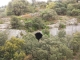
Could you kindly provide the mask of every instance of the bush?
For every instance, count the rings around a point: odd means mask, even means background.
[[[21,23],[19,19],[15,16],[14,15],[11,19],[11,25],[12,29],[19,29],[24,26],[21,25],[24,23]]]
[[[47,6],[45,7],[49,9],[54,9],[56,5],[56,3],[54,2],[49,2]]]
[[[67,8],[66,10],[67,5],[61,2],[57,2],[55,8],[54,8],[58,15],[65,15],[66,13]]]
[[[80,13],[80,9],[73,9],[72,12],[72,16],[78,16]]]
[[[67,11],[67,15],[72,16],[72,11],[68,10]]]
[[[61,8],[55,8],[55,10],[59,16],[61,13]]]
[[[59,7],[61,8],[55,8],[55,12],[56,11],[58,15],[65,15],[66,14],[66,10],[68,10],[64,7]]]
[[[74,3],[76,4],[68,4],[67,7],[67,15],[73,16],[77,16],[80,15],[80,4],[78,3]]]
[[[74,9],[73,4],[68,4],[67,6],[67,10],[71,10],[70,11]]]
[[[29,31],[33,31],[32,24],[32,22],[30,20],[29,22],[25,22],[25,28],[29,29],[27,30]]]
[[[35,30],[39,29],[43,29],[45,27],[44,24],[44,23],[41,18],[34,18],[34,20],[32,20],[33,26]]]
[[[9,41],[8,39],[3,46],[0,46],[0,58],[3,58],[3,60],[23,60],[25,56],[25,53],[23,49],[25,44],[25,41],[21,39],[13,37],[13,39],[12,37]]]
[[[67,26],[63,23],[60,23],[59,25],[59,29],[65,28]]]
[[[42,13],[41,16],[44,20],[48,21],[49,20],[56,20],[57,18],[57,14],[54,10],[50,9],[45,9],[45,10],[40,13]]]
[[[42,30],[43,34],[49,35],[50,34],[49,29],[44,29]]]
[[[79,16],[80,14],[80,13],[79,9],[73,9],[72,11],[70,10],[67,11],[67,15],[72,16]]]
[[[62,15],[66,15],[66,13],[67,9],[65,7],[61,7],[61,9]]]
[[[73,7],[76,9],[80,9],[80,3],[75,3],[77,4],[73,4]]]
[[[61,39],[59,38],[55,36],[56,37],[52,36],[48,37],[49,36],[44,35],[40,41],[38,42],[33,34],[27,34],[24,38],[26,45],[25,52],[26,50],[27,55],[30,54],[31,54],[33,58],[31,59],[36,60],[65,60],[65,59],[69,60],[73,57],[72,56],[73,51],[69,48],[68,49],[68,45],[67,47],[66,44],[59,40]],[[61,36],[61,37],[65,37],[63,36],[65,35]],[[64,40],[68,41],[65,39],[64,39]],[[69,43],[70,43],[70,42],[69,41]],[[35,57],[36,57],[36,58],[35,59]]]
[[[4,44],[8,38],[6,31],[2,32],[0,32],[0,46],[4,45]]]
[[[44,21],[39,17],[36,17],[31,20],[29,21],[26,21],[25,26],[28,30],[29,31],[33,31],[41,29],[44,29],[45,27]]]
[[[58,33],[58,37],[61,37],[59,38],[64,37],[65,37],[66,33],[64,30],[60,30]]]
[[[65,4],[61,2],[57,2],[55,8],[66,7],[66,4]]]

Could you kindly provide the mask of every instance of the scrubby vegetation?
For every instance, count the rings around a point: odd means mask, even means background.
[[[37,60],[44,60],[42,59],[47,60],[54,60],[52,59],[59,60],[64,60],[64,59],[68,60],[72,60],[73,59],[73,55],[74,56],[79,52],[80,48],[80,41],[79,39],[80,33],[76,33],[72,36],[68,36],[66,35],[64,30],[63,30],[61,31],[60,31],[58,35],[53,37],[54,36],[48,36],[48,34],[44,34],[42,39],[38,42],[39,41],[35,38],[34,34],[30,33],[29,33],[23,37],[23,39],[16,38],[14,37],[9,40],[6,40],[4,44],[0,46],[0,59],[2,60],[6,60],[4,59],[8,60],[12,60],[10,59],[17,60],[25,60],[29,59],[30,60],[30,59]],[[3,36],[5,36],[4,34]],[[1,40],[0,42],[1,44]],[[3,40],[2,42],[4,42]]]
[[[57,14],[54,10],[50,9],[47,9],[41,12],[42,13],[41,16],[43,19],[47,21],[48,19],[48,21],[51,20],[56,20],[57,18],[56,19],[57,15]]]
[[[25,28],[29,31],[34,31],[38,30],[43,29],[46,27],[43,20],[39,17],[35,17],[31,19],[28,19],[25,23]]]
[[[8,39],[8,34],[6,32],[2,32],[1,30],[0,35],[0,60],[73,60],[77,58],[75,58],[76,56],[79,57],[80,55],[80,33],[78,32],[75,33],[71,35],[66,35],[66,31],[64,30],[66,27],[67,26],[66,21],[68,21],[68,19],[69,18],[72,17],[70,18],[74,17],[78,19],[78,22],[80,22],[80,4],[79,0],[64,0],[54,1],[48,0],[48,2],[36,2],[36,0],[32,0],[32,4],[25,0],[11,0],[7,6],[1,7],[0,8],[0,19],[7,17],[7,18],[11,18],[10,21],[11,28],[9,29],[13,29],[24,30],[27,32],[27,35],[24,35],[22,32],[22,38],[17,37],[13,37],[10,39]],[[50,34],[49,27],[47,25],[55,23],[60,26],[58,26],[59,30],[57,35],[53,36]],[[40,40],[39,42],[35,37],[34,32],[39,31],[37,30],[42,31],[43,36]],[[1,19],[0,23],[3,24],[2,20]],[[80,58],[78,59],[79,60],[80,60]],[[65,17],[63,16],[67,16]],[[66,17],[67,17],[68,17],[67,19]]]

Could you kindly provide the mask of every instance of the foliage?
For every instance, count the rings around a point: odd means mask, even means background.
[[[25,56],[26,53],[26,56],[31,55],[31,59],[36,60],[54,60],[52,59],[57,60],[61,60],[59,59],[64,60],[66,60],[64,59],[68,60],[72,59],[73,55],[73,51],[75,54],[80,50],[80,40],[79,39],[80,33],[76,33],[72,36],[74,37],[68,36],[67,37],[64,30],[61,30],[59,34],[57,35],[59,36],[51,36],[43,35],[42,39],[38,42],[39,41],[35,38],[34,34],[30,33],[29,33],[23,37],[24,40],[18,38],[14,38],[14,37],[7,41],[6,42],[3,46],[0,46],[0,58],[3,58],[5,60],[5,59],[8,60],[12,59],[15,60],[19,60],[17,59],[22,60],[23,60]]]
[[[59,29],[66,28],[66,25],[64,23],[60,23],[59,25]]]
[[[76,3],[77,0],[67,0],[69,1],[66,0],[67,5],[68,4],[72,4]]]
[[[54,2],[49,2],[47,6],[46,7],[46,8],[51,9],[53,9],[56,5],[56,3]]]
[[[58,15],[66,15],[66,8],[65,7],[61,7],[59,8],[55,8],[56,11]]]
[[[50,35],[49,30],[50,29],[43,29],[42,31],[44,35],[47,34],[45,35]]]
[[[66,8],[66,4],[65,4],[61,2],[57,2],[55,8],[54,9],[57,13],[59,15],[65,15],[67,10]]]
[[[56,2],[56,4],[55,8],[65,7],[66,9],[66,4],[61,2]]]
[[[65,37],[66,33],[64,30],[60,30],[58,33],[58,37],[63,38],[61,37]]]
[[[28,5],[27,9],[27,13],[32,13],[36,12],[35,6],[29,5]]]
[[[44,27],[44,23],[41,18],[34,18],[33,22],[32,20],[33,26],[35,29],[35,30],[38,29],[43,29]]]
[[[23,27],[23,22],[20,22],[19,18],[15,16],[12,16],[11,19],[11,25],[12,29],[19,29]]]
[[[80,14],[80,10],[78,9],[73,9],[72,11],[68,10],[67,13],[67,15],[72,16],[79,16]]]
[[[71,36],[67,36],[65,31],[63,29],[62,31],[62,28],[66,28],[66,25],[64,23],[60,23],[59,25],[59,29],[61,29],[58,33],[59,34],[55,36],[51,36],[49,32],[49,28],[48,30],[46,26],[45,27],[45,22],[53,22],[53,20],[57,20],[58,19],[58,15],[67,15],[65,14],[72,16],[77,16],[79,20],[80,18],[80,3],[76,3],[77,0],[68,0],[70,1],[65,0],[65,3],[64,0],[59,0],[59,2],[55,2],[43,3],[45,2],[36,3],[35,0],[33,0],[33,4],[29,4],[27,1],[23,0],[12,0],[8,5],[7,7],[3,8],[0,8],[0,12],[2,16],[0,17],[4,17],[6,16],[5,13],[5,8],[6,8],[7,15],[16,15],[18,16],[15,16],[11,17],[11,25],[13,29],[22,29],[23,27],[26,28],[27,31],[32,32],[34,33],[27,33],[27,35],[23,36],[23,39],[15,38],[14,37],[9,40],[7,40],[7,33],[5,32],[0,32],[0,60],[24,60],[24,58],[26,58],[25,60],[71,60],[73,59],[73,55],[77,55],[75,54],[80,53],[80,34],[79,32],[74,34]],[[32,31],[36,31],[38,30],[42,30],[43,37],[42,37],[39,42],[35,37],[35,32]],[[64,16],[64,19],[65,20],[68,20],[66,19],[65,18]],[[19,15],[22,15],[21,18]],[[35,17],[33,16],[34,14],[35,16]],[[60,18],[61,20],[63,19],[61,18]],[[47,0],[50,1],[52,0]],[[37,15],[38,13],[38,17]],[[24,14],[26,15],[23,15]]]
[[[73,10],[74,9],[73,4],[68,4],[67,7],[68,10]]]
[[[50,9],[45,9],[45,10],[41,12],[41,17],[46,21],[52,20],[56,20],[57,18],[57,14],[54,10]]]
[[[76,9],[80,9],[80,3],[77,3],[73,4],[73,7]]]
[[[28,30],[29,31],[33,31],[41,29],[44,29],[45,27],[44,21],[39,17],[34,17],[32,20],[28,21],[26,21],[25,26]]]
[[[44,37],[38,42],[33,34],[29,34],[25,36],[24,35],[24,39],[26,42],[26,47],[25,48],[26,54],[32,54],[33,59],[32,57],[32,59],[37,60],[54,60],[52,59],[57,60],[63,59],[61,60],[67,59],[71,59],[73,55],[71,54],[73,54],[72,50],[71,50],[66,46],[68,45],[62,45],[65,44],[61,42],[58,37],[52,37],[54,36],[49,37],[45,35],[46,36],[42,36]]]
[[[17,38],[12,37],[14,38],[9,39],[11,40],[6,41],[6,43],[2,46],[0,46],[0,58],[3,58],[5,60],[9,60],[13,59],[14,60],[19,60],[17,59],[22,60],[23,60],[25,56],[25,54],[23,50],[23,47],[25,43],[23,42],[25,41]]]
[[[68,4],[67,7],[67,14],[71,16],[79,16],[80,12],[80,4],[78,3],[74,3],[76,4]]]
[[[72,11],[69,11],[68,9],[67,14],[68,16],[72,16]]]
[[[0,17],[6,17],[6,15],[5,11],[6,7],[4,6],[5,7],[1,7],[0,10]]]
[[[37,10],[44,9],[45,9],[47,4],[45,3],[47,2],[38,2],[36,3],[37,7],[35,7],[39,9]]]
[[[80,37],[80,33],[78,32],[73,35],[73,40],[71,40],[71,49],[73,50],[74,54],[75,55],[80,49],[80,42],[79,37],[80,39],[79,35]]]
[[[72,12],[72,16],[76,16],[80,15],[80,9],[73,9]]]
[[[0,46],[4,45],[5,43],[8,38],[8,36],[6,35],[8,35],[6,31],[2,32],[1,30],[0,35]]]
[[[24,0],[13,0],[10,2],[9,3],[6,9],[7,15],[17,15],[18,16],[23,14],[28,11],[28,6],[27,8],[28,3]]]

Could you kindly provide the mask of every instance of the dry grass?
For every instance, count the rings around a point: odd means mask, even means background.
[[[73,18],[74,17],[68,16],[59,16],[59,20],[69,20]]]

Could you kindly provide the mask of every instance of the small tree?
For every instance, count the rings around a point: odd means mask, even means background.
[[[28,2],[24,0],[12,0],[8,5],[6,9],[7,15],[17,15],[18,16],[23,14],[28,11],[28,6],[27,8]]]

